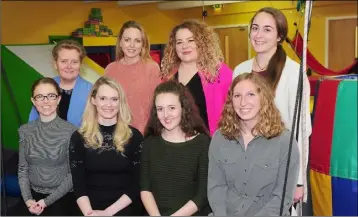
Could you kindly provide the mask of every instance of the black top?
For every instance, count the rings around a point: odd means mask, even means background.
[[[118,152],[113,143],[113,134],[116,125],[108,126],[104,126],[100,125],[100,131],[103,137],[103,142],[102,147],[95,149],[85,146],[85,142],[81,134],[76,131],[71,137],[69,157],[75,197],[77,199],[82,196],[88,196],[90,200],[91,205],[94,210],[101,210],[105,209],[116,201],[125,193],[132,201],[132,204],[136,204],[140,201],[139,184],[140,160],[140,154],[143,140],[143,136],[137,129],[130,127],[133,134],[125,148],[124,152]]]
[[[64,120],[67,120],[67,115],[69,107],[71,97],[72,93],[72,88],[71,90],[67,90],[61,89],[61,99],[59,105],[59,117]]]
[[[205,95],[203,89],[202,82],[201,84],[201,79],[198,73],[196,73],[187,84],[186,86],[193,97],[195,102],[198,107],[200,114],[200,115],[204,122],[207,128],[209,129],[208,119],[206,106],[206,102]],[[174,77],[174,79],[178,81],[178,73],[176,73]]]
[[[171,215],[182,207],[190,200],[196,204],[199,210],[195,215],[206,216],[211,212],[207,198],[208,166],[208,153],[210,138],[204,134],[200,134],[188,141],[179,143],[173,143],[165,140],[160,136],[150,136],[144,142],[141,158],[141,191],[150,191],[153,195],[161,215],[166,216]]]

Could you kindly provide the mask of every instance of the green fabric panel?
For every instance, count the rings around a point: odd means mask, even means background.
[[[358,130],[357,123],[357,95],[358,80],[342,80],[338,87],[337,98],[334,121],[334,126],[331,157],[331,168],[330,170],[331,176],[349,179],[358,180],[357,153],[357,134]]]
[[[1,55],[3,67],[5,71],[10,84],[11,89],[14,96],[11,96],[7,86],[6,86],[2,77],[1,85],[2,83],[1,91],[2,101],[1,116],[1,125],[2,143],[4,147],[14,149],[18,149],[18,137],[17,130],[20,126],[16,118],[15,105],[11,102],[10,97],[14,97],[16,105],[18,109],[20,114],[21,124],[27,123],[32,104],[30,100],[31,96],[31,87],[34,81],[42,77],[43,76],[4,46],[2,44],[1,49]]]
[[[1,76],[1,128],[1,144],[3,144],[5,148],[14,150],[18,150],[18,139],[17,135],[14,135],[14,131],[16,132],[18,120],[15,111],[15,107],[11,99],[11,97],[5,82],[3,76]]]

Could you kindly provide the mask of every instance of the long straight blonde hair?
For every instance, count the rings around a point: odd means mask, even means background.
[[[132,135],[132,132],[129,126],[132,119],[131,113],[129,108],[125,94],[121,86],[117,82],[112,79],[108,77],[100,77],[95,83],[92,88],[88,97],[82,120],[82,124],[79,130],[79,132],[83,137],[86,143],[86,147],[89,147],[95,149],[102,147],[103,140],[103,136],[99,130],[98,115],[96,106],[92,103],[91,99],[96,97],[99,88],[103,85],[107,85],[112,88],[118,92],[119,100],[119,111],[117,115],[117,122],[113,137],[113,141],[115,145],[118,152],[123,152],[125,146],[128,142]]]

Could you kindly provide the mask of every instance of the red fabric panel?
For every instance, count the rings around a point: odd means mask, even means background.
[[[310,87],[310,96],[316,96],[316,89],[317,83],[319,78],[309,77]]]
[[[151,50],[150,53],[150,55],[154,61],[158,63],[160,66],[160,51],[158,50]]]
[[[339,71],[333,71],[324,67],[323,65],[318,62],[308,49],[307,50],[307,66],[315,72],[321,75],[339,75],[348,74],[353,67],[355,67],[358,61],[356,60],[349,66]],[[297,31],[297,33],[292,41],[290,41],[291,46],[299,57],[302,57],[303,45],[303,39],[299,33]]]
[[[110,63],[110,57],[108,53],[100,53],[96,54],[88,54],[87,56],[99,65],[104,68]]]
[[[340,80],[324,80],[319,83],[319,88],[315,106],[314,117],[311,139],[310,146],[310,168],[315,171],[328,175],[330,170],[330,160],[332,144],[333,134],[334,119],[336,100],[337,94],[337,90]]]

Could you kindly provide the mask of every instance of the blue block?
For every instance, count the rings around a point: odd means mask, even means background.
[[[331,179],[332,185],[332,202],[333,216],[358,216],[358,205],[357,207],[358,201],[358,180],[354,180],[342,178],[334,177],[332,175]]]

